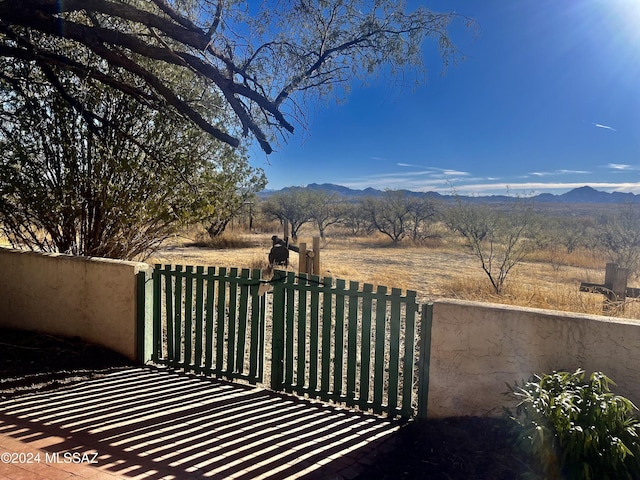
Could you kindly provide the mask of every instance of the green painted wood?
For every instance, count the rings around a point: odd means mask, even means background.
[[[198,372],[202,372],[203,368],[204,325],[204,267],[198,266],[195,273],[195,341],[195,349],[193,362],[194,364],[194,369]]]
[[[251,283],[252,287],[251,296],[250,344],[249,349],[249,371],[250,383],[254,384],[258,381],[262,381],[262,373],[261,368],[262,364],[263,348],[262,338],[264,329],[263,316],[263,308],[265,296],[258,294],[258,289],[261,278],[261,269],[254,269],[251,273]]]
[[[361,365],[360,370],[360,386],[359,405],[361,409],[366,409],[369,403],[370,391],[371,363],[372,330],[371,323],[372,315],[373,289],[373,285],[366,283],[363,287],[362,314],[361,325],[361,352],[360,361]]]
[[[174,279],[169,266],[165,266],[165,316],[167,340],[166,354],[165,358],[170,361],[174,359],[175,346],[175,340],[174,336],[175,330],[173,324],[174,324],[173,303],[173,291]]]
[[[294,354],[295,338],[294,334],[295,304],[295,290],[289,286],[296,284],[295,273],[289,272],[286,277],[286,281],[283,285],[285,290],[286,298],[286,307],[285,330],[284,336],[285,338],[285,353],[284,376],[284,381],[283,388],[288,392],[292,392],[292,388],[294,380]]]
[[[345,302],[345,296],[343,292],[345,291],[345,280],[337,280],[335,291],[335,311],[334,362],[333,385],[333,393],[338,397],[343,397],[343,376],[344,350]]]
[[[214,303],[215,301],[215,267],[208,267],[206,274],[206,306],[205,325],[204,368],[207,373],[212,372],[213,368],[214,329],[215,315]]]
[[[309,332],[310,336],[309,347],[309,374],[308,387],[311,392],[316,392],[318,387],[318,372],[319,350],[319,334],[319,314],[320,308],[318,291],[312,291],[310,294],[310,313]],[[314,274],[311,278],[311,283],[316,283],[320,282],[320,277]]]
[[[359,301],[358,297],[359,283],[352,281],[349,284],[348,322],[347,323],[348,332],[347,337],[347,373],[346,388],[347,406],[353,406],[357,403],[355,401],[356,395],[357,353],[357,345],[359,308]]]
[[[329,400],[331,359],[331,343],[333,327],[332,328],[333,321],[332,294],[330,293],[333,283],[333,279],[329,277],[324,277],[323,282],[329,291],[324,291],[322,297],[322,338],[321,342],[322,348],[321,371],[320,396],[324,401]]]
[[[258,376],[257,378],[258,382],[263,382],[264,369],[266,353],[266,312],[267,302],[266,295],[262,295],[260,302],[260,326],[259,331],[258,344],[260,349],[260,353],[258,357]]]
[[[428,410],[429,374],[431,343],[431,338],[433,311],[433,304],[431,303],[423,306],[421,318],[418,370],[418,388],[417,411],[417,417],[420,419],[426,419]]]
[[[273,313],[272,336],[271,373],[271,388],[276,391],[283,390],[284,376],[285,338],[286,294],[286,289],[282,283],[275,283],[273,289]]]
[[[244,363],[245,355],[248,315],[249,287],[250,272],[249,269],[243,269],[240,274],[239,289],[240,291],[237,326],[237,340],[236,355],[235,372],[244,373],[245,369]]]
[[[182,312],[183,288],[183,283],[182,266],[178,265],[175,268],[175,284],[173,306],[174,304],[174,351],[173,358],[178,364],[182,362],[183,338]]]
[[[226,370],[224,366],[225,327],[226,313],[226,298],[227,284],[222,279],[226,278],[227,274],[227,269],[223,267],[218,270],[217,294],[216,327],[216,335],[215,356],[216,360],[214,369],[218,376],[219,376]]]
[[[237,281],[231,281],[238,276],[238,268],[231,268],[228,279],[229,283],[228,315],[227,320],[228,331],[227,340],[227,359],[225,373],[227,378],[232,378],[233,374],[235,371],[235,360],[234,362],[236,340],[237,338],[236,323],[236,319],[238,304],[238,285]]]
[[[384,286],[379,286],[376,291],[375,339],[374,376],[373,407],[374,413],[382,413],[383,390],[384,384],[384,374],[386,362],[385,356],[386,318],[386,313],[387,305],[386,296],[387,288]]]
[[[405,418],[410,418],[413,414],[413,389],[415,357],[415,336],[416,332],[415,325],[416,317],[418,306],[416,300],[417,295],[415,291],[406,291],[405,329],[403,371],[402,404],[400,415]]]
[[[306,344],[307,326],[306,322],[307,316],[307,295],[305,291],[297,288],[298,293],[297,326],[297,344],[296,353],[297,359],[295,379],[295,390],[300,394],[304,394],[306,373],[306,361],[307,357]],[[300,285],[307,283],[307,274],[300,274],[298,280]]]
[[[186,266],[185,275],[184,316],[184,364],[186,369],[190,371],[192,364],[193,336],[194,335],[193,322],[193,283],[194,277],[193,270],[193,266]]]
[[[400,333],[401,311],[401,297],[402,293],[400,289],[393,288],[391,292],[390,304],[391,306],[390,329],[389,350],[389,361],[388,386],[387,393],[389,414],[393,416],[398,405],[398,389],[400,373],[399,367],[400,357]]]
[[[203,268],[165,266],[157,268],[154,274],[153,307],[155,356],[159,361],[183,368],[248,380],[253,383],[262,379],[264,356],[265,321],[267,300],[273,299],[273,323],[271,357],[271,388],[343,402],[380,413],[387,409],[389,415],[399,414],[408,418],[412,413],[413,374],[415,347],[415,322],[417,311],[415,292],[409,292],[403,297],[400,290],[394,288],[388,296],[386,287],[380,287],[374,292],[371,284],[365,284],[360,292],[358,282],[350,282],[347,290],[344,280],[322,279],[316,276],[297,282],[295,272],[279,273],[287,277],[274,285],[273,295],[259,295],[260,270],[254,272],[222,269],[218,272],[211,266],[205,274]],[[165,359],[161,351],[168,346]],[[166,338],[162,340],[166,322]]]
[[[158,362],[162,357],[162,350],[163,346],[162,335],[162,286],[161,265],[156,264],[152,274],[153,284],[153,336],[154,338],[153,345],[152,362]]]

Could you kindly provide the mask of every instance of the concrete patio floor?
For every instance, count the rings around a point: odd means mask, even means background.
[[[348,409],[278,394],[265,390],[152,367],[141,367],[114,372],[103,378],[83,382],[63,389],[22,396],[0,402],[0,480],[83,479],[240,479],[351,479],[358,475],[376,454],[393,448],[393,434],[399,427],[399,423]]]

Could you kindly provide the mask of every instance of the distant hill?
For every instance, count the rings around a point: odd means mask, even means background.
[[[540,194],[532,197],[535,202],[546,203],[580,203],[613,204],[640,203],[640,196],[632,193],[613,192],[611,193],[600,191],[588,186],[583,186],[562,194],[556,195],[548,193]],[[267,190],[260,193],[260,197],[265,198],[277,192],[284,192],[299,188],[306,188],[312,190],[319,190],[340,195],[349,199],[355,199],[363,197],[373,197],[381,195],[384,191],[371,188],[361,190],[353,189],[343,186],[329,183],[321,184],[312,183],[304,187],[287,187],[280,190]],[[492,195],[484,196],[464,197],[480,202],[495,203],[508,201],[514,198],[502,195]],[[445,200],[454,198],[449,195],[445,195],[435,192],[417,192],[406,190],[407,195],[424,196]]]

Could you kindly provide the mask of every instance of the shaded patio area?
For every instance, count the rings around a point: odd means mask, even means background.
[[[377,453],[393,448],[393,434],[401,424],[383,418],[251,387],[152,367],[135,367],[111,373],[105,377],[76,384],[60,390],[20,396],[0,402],[0,452],[41,452],[39,465],[2,462],[0,466],[0,478],[66,478],[181,479],[201,478],[224,479],[283,479],[288,478],[348,479],[356,477]],[[32,477],[20,476],[22,472],[32,472]],[[66,458],[76,459],[78,463],[66,463]],[[37,471],[48,468],[46,476]],[[59,477],[52,474],[57,468]]]

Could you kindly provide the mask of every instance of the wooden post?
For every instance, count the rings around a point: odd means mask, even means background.
[[[308,272],[307,267],[307,256],[306,243],[302,242],[299,244],[298,271],[300,273],[306,273]]]
[[[289,226],[289,224],[288,220],[284,220],[283,223],[283,233],[284,231],[283,237],[283,239],[286,243],[288,247]]]
[[[320,237],[313,237],[313,275],[320,275]]]
[[[627,288],[628,269],[620,268],[614,263],[607,263],[606,268],[605,280],[604,284],[598,284],[585,282],[581,282],[580,287],[580,291],[603,294],[606,298],[603,305],[603,313],[607,314],[624,308],[627,297],[634,298],[640,298],[640,288]]]
[[[625,299],[626,295],[627,285],[628,270],[620,267],[614,263],[608,263],[606,266],[605,280],[604,285],[609,290],[606,296],[607,298],[603,310],[606,312],[617,308],[621,305],[624,306]]]
[[[431,350],[431,339],[433,312],[433,303],[429,303],[423,306],[421,320],[419,346],[418,375],[418,396],[417,415],[418,419],[427,419],[429,383],[429,373]]]
[[[306,272],[310,275],[316,275],[316,273],[314,270],[314,251],[307,251],[306,254],[306,260],[305,258],[306,266]]]

